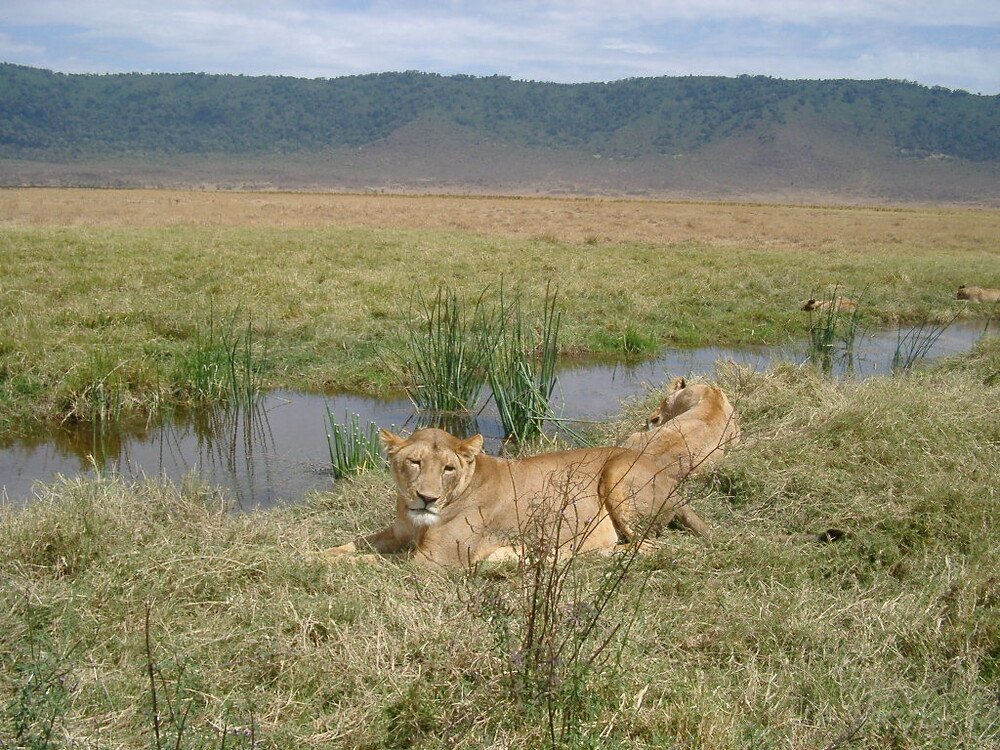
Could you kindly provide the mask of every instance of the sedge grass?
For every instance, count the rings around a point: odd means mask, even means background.
[[[494,343],[494,314],[484,300],[489,288],[482,290],[471,310],[466,308],[451,287],[439,287],[433,298],[427,300],[419,290],[414,290],[409,318],[418,320],[408,331],[406,353],[398,357],[404,376],[404,387],[412,402],[419,410],[437,412],[462,412],[474,409],[482,391],[486,370]]]
[[[638,559],[603,620],[608,628],[631,622],[628,638],[613,642],[616,667],[591,674],[571,731],[555,734],[560,747],[745,749],[829,746],[856,726],[850,746],[861,750],[996,747],[1000,557],[997,385],[986,382],[1000,367],[1000,341],[986,336],[969,355],[897,377],[858,382],[830,381],[809,368],[783,366],[766,373],[729,372],[720,385],[742,393],[738,406],[744,439],[714,471],[685,485],[684,495],[716,533],[713,545],[668,529],[659,552]],[[217,748],[222,728],[253,734],[259,748],[544,747],[552,744],[546,706],[497,687],[515,680],[515,653],[499,646],[487,617],[470,616],[464,578],[421,574],[406,561],[329,563],[312,553],[385,525],[394,512],[391,479],[371,471],[295,506],[264,513],[230,515],[224,495],[200,484],[130,483],[111,476],[39,486],[37,500],[24,510],[0,508],[0,738],[22,723],[24,737],[38,737],[51,725],[54,746],[136,748],[154,747],[148,664],[156,665],[157,695],[187,717],[182,743]],[[515,565],[483,570],[470,585],[485,597],[491,580],[507,600],[524,582]],[[581,584],[597,584],[615,562],[586,556],[576,562]],[[790,537],[834,526],[849,532],[835,545],[790,541]],[[581,612],[573,604],[574,579],[564,589],[561,623],[571,628]],[[36,700],[64,676],[65,694]],[[626,429],[636,429],[642,405],[625,416]]]
[[[935,344],[955,319],[956,318],[940,323],[936,323],[932,321],[925,321],[909,328],[904,334],[902,325],[897,328],[897,340],[891,364],[891,371],[896,373],[909,371],[922,362],[927,356]]]
[[[362,427],[359,414],[353,413],[345,416],[345,423],[339,423],[331,412],[327,409],[327,419],[328,425],[327,440],[333,474],[337,479],[355,474],[384,467],[385,463],[380,453],[379,425],[370,421],[366,427]]]
[[[491,353],[488,371],[489,383],[506,439],[519,443],[524,443],[541,434],[544,424],[552,415],[550,399],[556,384],[555,372],[559,354],[559,334],[562,317],[561,310],[557,309],[557,290],[547,285],[540,324],[536,326],[523,311],[521,293],[515,292],[512,299],[505,300],[501,286],[500,299],[501,312],[498,317],[496,343]]]
[[[262,343],[256,339],[252,314],[247,315],[245,325],[239,306],[216,321],[214,301],[210,299],[207,323],[196,325],[188,346],[178,357],[176,370],[171,377],[177,398],[191,403],[226,403],[232,406],[251,407],[260,401],[262,393],[262,374],[267,362],[267,336],[265,332]]]
[[[839,284],[828,299],[820,300],[829,304],[816,311],[810,311],[807,350],[810,361],[827,375],[831,373],[835,363],[841,363],[846,370],[851,371],[854,366],[859,333],[861,332],[862,310],[860,302],[852,311],[840,310],[837,305],[839,288]]]

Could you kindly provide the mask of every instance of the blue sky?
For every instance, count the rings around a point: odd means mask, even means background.
[[[631,76],[762,74],[786,78],[896,78],[990,94],[1000,93],[1000,0],[878,0],[632,0],[628,2],[581,0],[577,2],[378,0],[237,0],[210,2],[191,0],[1,0],[0,5],[0,60],[68,72],[205,72],[330,77],[360,73],[402,70],[488,75],[497,73],[523,79],[565,82],[614,80]]]

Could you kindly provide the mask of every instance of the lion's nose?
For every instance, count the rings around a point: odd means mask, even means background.
[[[424,502],[425,506],[430,507],[438,500],[437,496],[428,495],[417,491],[418,498]]]

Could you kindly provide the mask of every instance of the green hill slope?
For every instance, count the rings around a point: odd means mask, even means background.
[[[754,168],[778,169],[777,185],[806,184],[820,190],[839,190],[840,181],[810,178],[812,152],[832,161],[834,172],[851,170],[859,161],[890,177],[886,194],[914,179],[911,169],[893,177],[893,164],[932,159],[961,162],[961,168],[936,171],[933,179],[942,185],[973,182],[957,192],[970,195],[993,193],[1000,161],[1000,96],[984,96],[896,81],[794,81],[757,77],[670,77],[631,79],[611,83],[559,84],[407,72],[325,79],[176,74],[69,75],[8,64],[0,64],[0,177],[7,184],[32,180],[23,162],[75,163],[130,158],[129,164],[178,163],[176,157],[207,154],[219,160],[216,173],[227,173],[226,158],[255,159],[258,167],[270,158],[324,154],[331,169],[310,175],[311,156],[290,180],[302,184],[336,184],[433,182],[503,188],[486,170],[451,166],[435,178],[418,176],[427,163],[499,162],[512,181],[530,180],[534,164],[569,189],[588,183],[658,190],[658,182],[640,176],[654,164],[658,179],[673,171],[683,189],[685,173],[704,175],[709,184],[740,189],[755,178]],[[374,172],[349,168],[347,153],[367,149],[374,164],[388,151],[387,163]],[[618,164],[616,170],[585,164],[595,156]],[[689,170],[663,160],[693,159],[698,162]],[[115,182],[98,168],[93,181]],[[294,159],[283,160],[285,174]],[[181,171],[169,179],[185,181]],[[265,183],[275,176],[265,169]]]

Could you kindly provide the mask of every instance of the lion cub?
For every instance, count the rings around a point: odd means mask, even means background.
[[[995,303],[1000,302],[1000,289],[961,285],[956,292],[956,299],[977,302],[984,302]]]
[[[689,474],[711,466],[722,458],[727,450],[739,442],[740,431],[734,410],[726,395],[720,388],[703,384],[687,384],[683,376],[672,380],[669,394],[646,420],[647,431],[633,433],[623,442],[623,447],[653,458],[663,464],[678,481]]]
[[[641,518],[663,525],[674,518],[698,535],[708,536],[708,526],[676,496],[677,480],[653,459],[623,448],[606,447],[569,450],[510,460],[482,454],[483,440],[481,434],[462,440],[441,429],[426,428],[404,438],[383,429],[380,434],[397,488],[395,521],[385,529],[324,553],[332,556],[372,550],[383,554],[413,551],[415,560],[424,565],[462,567],[481,561],[515,558],[531,540],[546,539],[560,552],[612,551],[620,542],[634,539]]]

